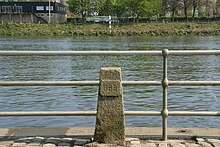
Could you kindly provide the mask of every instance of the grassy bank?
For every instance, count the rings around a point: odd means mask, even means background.
[[[150,23],[128,24],[123,24],[113,25],[112,27],[111,34],[107,24],[17,24],[11,23],[13,24],[0,24],[0,36],[40,36],[44,36],[59,37],[64,36],[68,37],[75,36],[109,36],[107,35],[116,36],[131,36],[135,35],[142,36],[177,36],[196,35],[200,36],[205,35],[220,35],[220,23]]]

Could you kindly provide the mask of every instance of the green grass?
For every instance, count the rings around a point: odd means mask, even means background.
[[[55,37],[64,36],[69,36],[67,37],[76,36],[110,36],[108,35],[115,36],[135,36],[133,35],[140,36],[176,36],[199,35],[220,35],[220,23],[183,23],[145,23],[121,24],[113,24],[111,34],[107,24],[72,24],[68,23],[64,24],[32,24],[26,23],[28,24],[8,23],[0,24],[0,36],[49,36]]]

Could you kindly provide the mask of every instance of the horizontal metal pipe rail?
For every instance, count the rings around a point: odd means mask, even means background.
[[[23,112],[0,112],[0,117],[13,116],[96,116],[96,111],[35,111],[27,112],[21,111]],[[198,112],[180,111],[169,111],[168,114],[170,116],[220,116],[220,112],[204,112],[202,111]],[[161,112],[159,111],[125,111],[125,115],[128,116],[161,116]]]
[[[220,55],[220,50],[172,50],[170,51],[166,49],[162,51],[0,51],[0,56],[136,56],[134,55],[141,56],[163,56],[163,81],[122,81],[123,86],[163,86],[163,108],[161,112],[157,111],[125,111],[126,116],[163,116],[163,127],[162,125],[163,133],[163,140],[167,140],[167,120],[168,116],[220,116],[220,112],[201,111],[197,112],[185,111],[168,111],[167,104],[167,90],[169,86],[220,86],[220,81],[169,81],[168,79],[167,72],[168,56],[184,56],[207,55]],[[99,81],[0,81],[0,86],[95,86],[99,85]],[[36,111],[31,112],[0,112],[0,117],[13,116],[95,116],[97,111]]]
[[[97,86],[99,85],[99,81],[12,81],[0,81],[0,86]],[[220,86],[220,81],[168,81],[168,85],[171,86]],[[159,81],[122,81],[122,85],[125,86],[160,86],[163,84]]]
[[[126,56],[143,55],[161,55],[161,51],[0,51],[0,56]]]
[[[99,81],[12,81],[14,82],[8,81],[9,82],[4,81],[0,81],[0,86],[97,86],[99,85]],[[159,81],[124,81],[122,82],[123,86],[133,86],[137,85],[150,86],[156,86],[161,85],[161,82]]]
[[[162,52],[160,51],[0,51],[0,56],[131,56],[138,55],[142,56],[151,55],[155,56],[162,55]],[[220,55],[220,50],[192,50],[182,51],[178,50],[178,51],[171,50],[170,52],[169,50],[169,55],[178,56],[183,56],[202,55]]]

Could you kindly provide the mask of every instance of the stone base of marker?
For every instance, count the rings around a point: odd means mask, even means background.
[[[119,68],[101,68],[100,75],[100,82],[98,100],[97,110],[96,123],[94,139],[95,142],[110,144],[122,145],[123,146],[125,142],[125,123],[124,106],[124,102],[123,97],[122,86],[121,69]]]

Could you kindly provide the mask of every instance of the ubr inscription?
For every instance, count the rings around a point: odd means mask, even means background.
[[[121,89],[121,85],[119,80],[102,80],[100,84],[100,94],[103,96],[119,96],[121,94],[121,90],[119,89]]]

